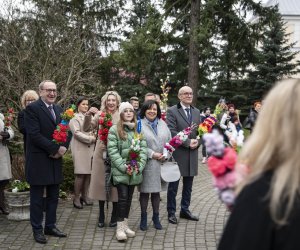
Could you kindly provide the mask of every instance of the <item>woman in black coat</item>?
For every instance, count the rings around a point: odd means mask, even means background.
[[[247,164],[250,174],[245,178],[243,183],[238,187],[236,203],[229,218],[218,247],[219,250],[290,250],[300,249],[299,233],[300,223],[300,164],[299,160],[300,144],[300,129],[299,125],[300,119],[300,79],[289,79],[278,83],[267,96],[252,135],[249,138],[242,150],[239,159],[240,163]],[[237,164],[237,170],[241,166]]]

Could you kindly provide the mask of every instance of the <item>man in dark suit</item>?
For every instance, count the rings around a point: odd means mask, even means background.
[[[193,179],[198,173],[198,150],[200,143],[196,138],[198,132],[194,130],[185,143],[174,151],[173,156],[178,164],[181,174],[183,182],[180,217],[191,220],[198,221],[198,217],[192,214],[189,209],[191,198]],[[171,132],[172,136],[174,136],[179,132],[190,126],[193,123],[200,124],[200,111],[191,105],[193,100],[193,92],[191,88],[187,86],[185,86],[179,89],[178,96],[180,102],[167,110],[167,115],[166,122]],[[167,197],[167,201],[168,219],[170,223],[177,224],[177,219],[175,215],[176,209],[176,198],[179,182],[179,181],[169,183]]]
[[[27,134],[26,145],[26,178],[30,185],[30,219],[33,231],[34,238],[36,242],[43,244],[47,242],[45,235],[50,235],[58,237],[66,237],[66,234],[60,231],[56,226],[56,213],[59,195],[59,184],[63,181],[62,166],[62,157],[66,151],[69,143],[69,137],[65,145],[59,145],[53,142],[52,135],[57,125],[61,120],[60,115],[63,111],[62,108],[54,104],[56,100],[57,94],[56,84],[48,79],[39,84],[39,91],[40,99],[28,105],[25,111],[25,125]],[[45,226],[43,231],[43,199],[44,189],[46,192]]]

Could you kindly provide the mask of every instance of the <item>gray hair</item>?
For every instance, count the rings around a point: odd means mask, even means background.
[[[51,82],[55,84],[52,80],[43,80],[39,85],[39,90],[43,90],[44,84],[47,82]]]

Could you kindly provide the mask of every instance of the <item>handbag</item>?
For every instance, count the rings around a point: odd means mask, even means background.
[[[161,166],[161,177],[163,181],[168,182],[174,182],[179,180],[181,176],[181,174],[177,162],[172,159],[171,161],[167,161],[162,163]]]

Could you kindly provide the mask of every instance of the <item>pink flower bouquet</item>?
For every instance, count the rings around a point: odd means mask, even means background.
[[[226,204],[230,210],[234,204],[235,196],[234,189],[238,181],[238,175],[235,167],[237,160],[237,155],[236,151],[232,148],[228,147],[224,147],[223,136],[216,131],[214,131],[210,134],[205,134],[203,137],[205,144],[207,152],[210,156],[207,163],[209,171],[213,174],[213,184],[216,188],[218,192],[220,198],[222,202]]]
[[[164,149],[163,154],[165,158],[169,158],[168,155],[172,155],[172,154],[175,150],[177,148],[183,144],[188,138],[188,137],[197,126],[196,124],[192,124],[191,126],[186,128],[182,131],[181,131],[172,138],[169,142],[164,145]]]

